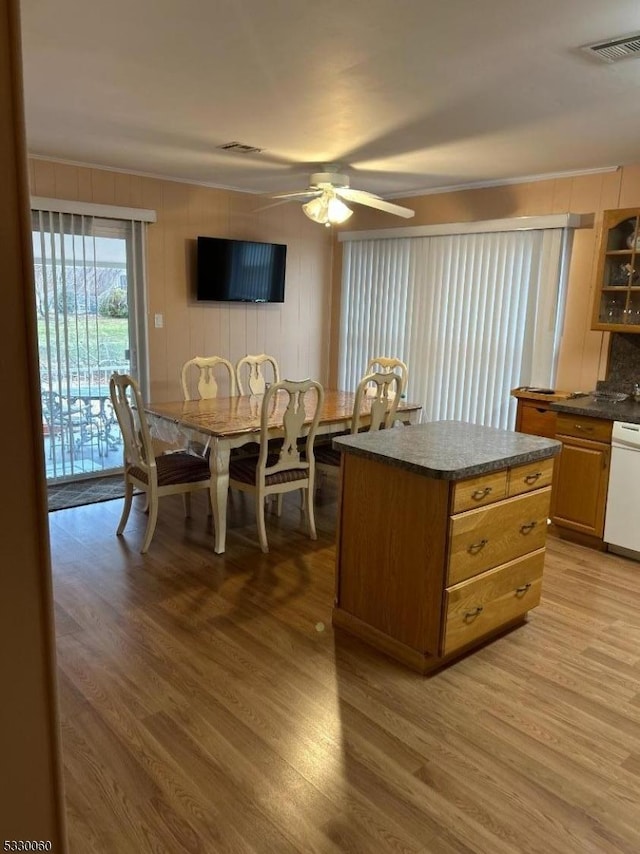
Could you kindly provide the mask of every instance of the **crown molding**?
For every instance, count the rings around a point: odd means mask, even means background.
[[[589,169],[550,173],[484,181],[472,182],[461,184],[414,190],[397,193],[392,197],[397,199],[428,195],[432,195],[469,190],[479,189],[559,179],[580,177],[589,175],[614,172],[620,169],[619,165]]]
[[[621,165],[615,165],[589,169],[540,174],[451,185],[385,193],[381,198],[390,199],[397,199],[439,194],[543,181],[578,177],[615,172],[620,169]],[[241,193],[249,195],[270,195],[261,191],[245,189],[230,185],[195,180],[119,167],[108,166],[96,163],[71,160],[52,156],[29,153],[28,157],[33,160],[44,161],[65,165],[131,175],[139,177]]]

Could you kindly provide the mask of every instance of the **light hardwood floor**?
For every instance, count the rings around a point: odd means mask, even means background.
[[[435,852],[579,854],[640,851],[640,564],[551,539],[549,545],[541,605],[524,625],[431,677],[422,678],[332,629],[335,496],[329,491],[317,506],[318,542],[304,536],[297,496],[287,496],[282,520],[269,516],[270,554],[260,553],[250,501],[233,494],[226,555],[214,556],[203,502],[194,496],[193,519],[184,522],[180,498],[163,499],[155,537],[146,557],[138,553],[146,519],[135,507],[124,540],[115,537],[121,501],[50,513],[57,620],[61,714],[71,854],[301,852]]]

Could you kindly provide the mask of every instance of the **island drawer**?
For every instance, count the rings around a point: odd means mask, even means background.
[[[464,646],[525,614],[529,610],[538,605],[540,600],[545,549],[533,552],[448,589],[445,596],[445,617],[442,655],[446,655]]]
[[[516,467],[509,470],[508,488],[508,495],[513,496],[551,485],[554,467],[554,458],[550,458]]]
[[[612,425],[612,421],[609,420],[565,413],[558,413],[556,428],[558,435],[564,435],[597,441],[611,443]]]
[[[450,521],[449,551],[447,585],[453,585],[544,546],[546,537],[551,488],[545,488],[504,500],[490,506],[467,511],[452,517]]]
[[[456,482],[454,486],[452,512],[457,513],[501,500],[507,496],[507,470],[502,470]]]

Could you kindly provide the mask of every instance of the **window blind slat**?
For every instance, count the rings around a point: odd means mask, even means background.
[[[564,304],[563,298],[569,240],[559,229],[446,235],[428,237],[352,240],[344,244],[339,374],[341,386],[354,390],[369,359],[375,356],[398,356],[409,365],[408,397],[423,404],[423,420],[456,419],[505,428],[512,426],[514,413],[509,393],[514,386],[536,380],[539,384],[553,385]]]

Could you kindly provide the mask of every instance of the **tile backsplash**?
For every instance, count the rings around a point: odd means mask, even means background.
[[[640,334],[630,333],[612,333],[611,337],[606,380],[598,385],[605,386],[609,389],[631,394],[635,383],[640,383]]]

